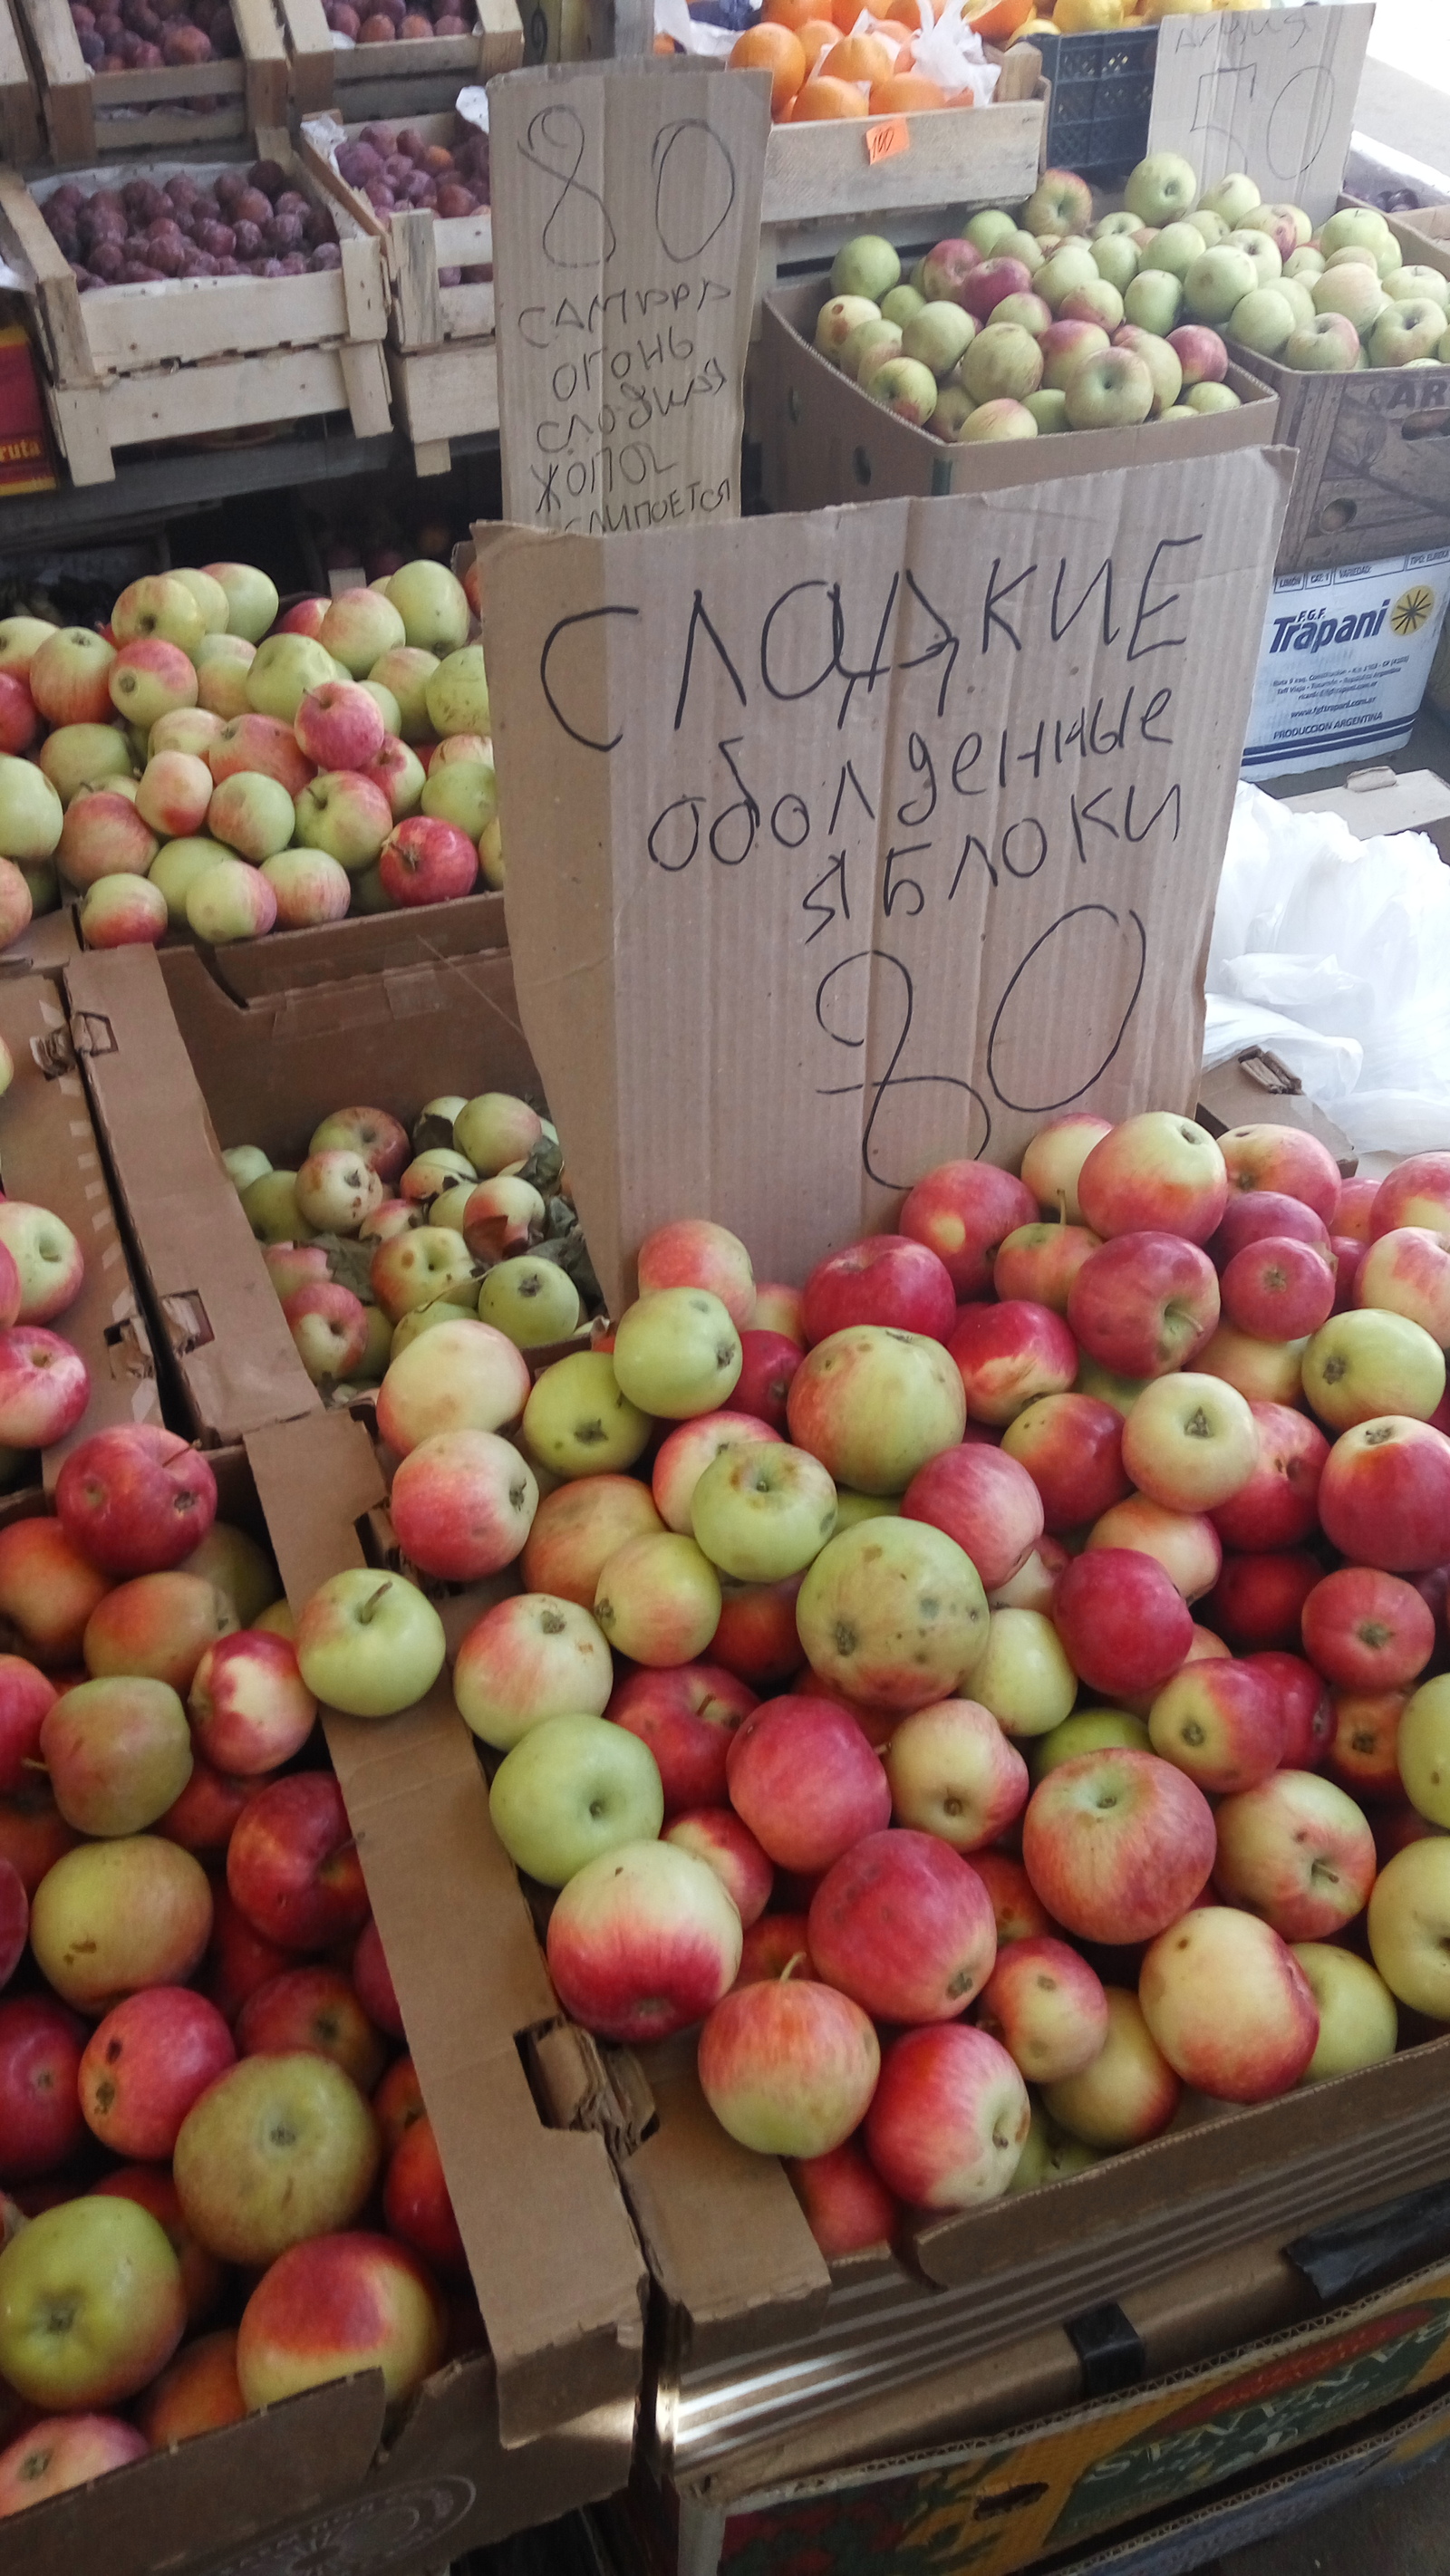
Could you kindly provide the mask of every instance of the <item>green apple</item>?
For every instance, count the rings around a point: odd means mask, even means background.
[[[253,1146],[242,1146],[226,1150],[222,1157],[223,1164],[239,1195],[244,1193],[253,1181],[265,1177],[273,1168],[269,1159],[260,1148]]]
[[[1058,311],[1064,298],[1076,288],[1087,286],[1098,279],[1099,273],[1092,250],[1085,246],[1063,248],[1048,258],[1034,274],[1032,291],[1042,297],[1055,315]]]
[[[171,928],[187,926],[187,903],[192,887],[202,875],[233,854],[224,845],[207,837],[188,836],[163,844],[153,860],[148,874],[151,882],[160,889],[166,900]]]
[[[1058,434],[1068,429],[1066,394],[1060,389],[1042,388],[1025,397],[1024,407],[1035,420],[1040,435]]]
[[[83,1682],[62,1694],[45,1714],[38,1743],[59,1811],[76,1832],[99,1838],[138,1834],[168,1811],[193,1775],[193,1753],[186,1712],[178,1693],[162,1680],[112,1675]]]
[[[1436,1827],[1450,1827],[1450,1676],[1442,1675],[1420,1685],[1404,1708],[1396,1741],[1396,1756],[1406,1797],[1419,1813]]]
[[[1227,246],[1244,251],[1255,267],[1257,284],[1261,287],[1272,285],[1282,273],[1282,256],[1276,243],[1268,233],[1252,227],[1245,227],[1230,234]]]
[[[1005,1607],[991,1611],[987,1649],[972,1675],[971,1695],[995,1716],[1004,1733],[1013,1738],[1041,1738],[1069,1719],[1078,1684],[1049,1617],[1029,1609]]]
[[[857,294],[836,294],[827,299],[818,311],[813,342],[819,354],[839,364],[841,350],[856,324],[879,317],[879,308],[873,299]]]
[[[1420,1324],[1389,1310],[1367,1308],[1336,1314],[1308,1341],[1301,1364],[1303,1392],[1317,1418],[1336,1432],[1385,1415],[1400,1414],[1428,1422],[1445,1393],[1446,1363],[1438,1344]]]
[[[187,588],[195,601],[201,616],[204,636],[214,637],[225,633],[230,623],[230,603],[226,590],[211,573],[195,568],[178,568],[172,577]]]
[[[388,577],[387,600],[403,619],[408,646],[446,657],[467,644],[470,622],[469,602],[461,584],[447,567],[429,559],[418,559]]]
[[[1235,306],[1260,283],[1254,261],[1247,252],[1227,243],[1204,252],[1191,264],[1183,280],[1184,302],[1190,319],[1215,324],[1227,320]]]
[[[539,1374],[522,1415],[527,1446],[554,1474],[567,1478],[625,1471],[641,1456],[651,1436],[650,1416],[625,1397],[609,1354],[583,1351],[566,1355]]]
[[[1374,268],[1357,262],[1330,268],[1312,283],[1311,291],[1317,315],[1336,313],[1348,320],[1363,340],[1388,302]]]
[[[208,629],[196,597],[177,573],[146,575],[125,587],[112,608],[111,629],[118,645],[154,638],[175,645],[191,656]]]
[[[398,731],[405,744],[424,740],[434,732],[427,705],[427,686],[440,666],[438,657],[422,648],[406,645],[388,649],[373,666],[369,677],[386,687],[399,709]]]
[[[16,861],[31,862],[48,859],[58,846],[64,821],[64,811],[60,796],[38,766],[26,759],[0,754],[0,853]]]
[[[1034,1741],[1028,1758],[1034,1785],[1060,1764],[1083,1754],[1117,1748],[1149,1752],[1153,1750],[1147,1724],[1125,1711],[1098,1706],[1077,1712]]]
[[[1184,302],[1184,288],[1180,279],[1166,271],[1141,268],[1123,291],[1124,318],[1129,323],[1164,338],[1174,327]]]
[[[1240,406],[1240,396],[1224,383],[1206,379],[1190,388],[1184,398],[1187,408],[1200,415],[1223,411]]]
[[[1284,275],[1292,279],[1302,280],[1311,287],[1315,279],[1326,271],[1328,263],[1322,251],[1306,243],[1292,252],[1284,268]]]
[[[924,308],[926,300],[914,287],[903,283],[894,288],[883,298],[880,310],[882,318],[902,328]]]
[[[1446,326],[1446,310],[1433,298],[1423,297],[1390,302],[1383,308],[1370,333],[1367,349],[1373,367],[1403,366],[1434,358]]]
[[[561,1887],[586,1864],[623,1843],[655,1839],[664,1820],[664,1793],[656,1760],[642,1739],[598,1715],[549,1716],[530,1728],[505,1756],[494,1777],[488,1801],[495,1832],[515,1866],[547,1887]]]
[[[280,604],[278,592],[269,577],[255,567],[237,563],[216,562],[202,568],[203,572],[218,583],[229,601],[228,631],[256,644],[267,634],[277,618]]]
[[[432,730],[441,737],[464,734],[488,737],[491,725],[490,704],[482,647],[467,644],[447,654],[425,685],[425,701]]]
[[[837,1487],[837,1507],[834,1536],[866,1520],[884,1517],[900,1517],[902,1499],[898,1496],[878,1496]]]
[[[1408,1843],[1385,1864],[1372,1888],[1367,1911],[1368,1942],[1375,1968],[1396,2000],[1440,2023],[1450,2020],[1450,1837],[1438,1835]]]
[[[593,1609],[595,1621],[614,1650],[645,1666],[666,1667],[691,1662],[704,1654],[718,1626],[721,1598],[718,1575],[694,1539],[666,1530],[629,1539],[608,1557],[597,1580]]]
[[[1098,241],[1118,237],[1129,238],[1141,228],[1141,219],[1127,207],[1107,213],[1094,222],[1090,238],[1095,246]]]
[[[1226,175],[1204,192],[1202,200],[1203,209],[1218,216],[1232,228],[1245,223],[1261,201],[1261,192],[1256,182],[1245,172],[1234,172]]]
[[[839,352],[838,363],[843,373],[859,382],[868,362],[875,363],[902,353],[903,328],[878,314],[874,314],[852,328]]]
[[[247,707],[291,725],[304,695],[336,677],[331,656],[313,638],[290,632],[270,635],[259,646],[245,678]]]
[[[476,842],[497,813],[497,785],[493,761],[454,761],[434,764],[424,784],[421,799],[422,813],[453,823]]]
[[[1376,209],[1361,206],[1338,210],[1326,220],[1319,234],[1320,245],[1326,257],[1343,247],[1364,246],[1377,250],[1394,239],[1384,215]]]
[[[314,1239],[314,1231],[303,1218],[296,1199],[296,1172],[270,1169],[241,1190],[242,1205],[255,1238],[262,1243],[308,1243]]]
[[[997,255],[1002,245],[1018,230],[1013,216],[998,207],[979,211],[970,218],[965,229],[965,236],[981,254],[984,260]]]
[[[522,1350],[533,1350],[570,1337],[579,1326],[581,1303],[577,1287],[558,1263],[527,1254],[498,1263],[488,1271],[478,1295],[479,1318],[505,1333]]]
[[[1008,2187],[1011,2196],[1082,2172],[1101,2159],[1102,2151],[1074,2138],[1057,2125],[1039,2103],[1034,2105],[1028,2137]]]
[[[1430,298],[1444,310],[1450,305],[1450,277],[1424,265],[1410,264],[1393,271],[1383,279],[1385,294],[1394,301],[1401,302]]]
[[[723,1302],[708,1290],[682,1287],[648,1291],[622,1314],[616,1332],[612,1369],[625,1399],[642,1412],[675,1421],[724,1407],[740,1376],[743,1357],[738,1332]]]
[[[1180,155],[1172,152],[1161,152],[1141,160],[1130,173],[1124,188],[1125,203],[1143,225],[1162,227],[1191,212],[1198,198],[1198,177],[1191,164]],[[1204,202],[1221,212],[1220,190],[1209,193]],[[1251,202],[1258,202],[1257,188]]]
[[[0,2371],[19,2397],[45,2415],[111,2408],[138,2393],[166,2364],[186,2329],[186,2304],[179,2261],[159,2221],[138,2202],[117,2196],[93,2195],[67,2200],[37,2216],[0,2252]]]
[[[1194,209],[1191,220],[1194,228],[1200,233],[1205,248],[1214,248],[1229,237],[1231,227],[1219,213],[1200,206]]]
[[[1126,235],[1118,233],[1094,241],[1093,252],[1100,278],[1112,284],[1122,294],[1140,270],[1141,256],[1137,244]]]
[[[356,2226],[377,2177],[382,2142],[370,2106],[344,2068],[326,2054],[301,2051],[246,2056],[211,2083],[188,2111],[176,2141],[173,2174],[186,2226],[202,2246],[225,2262],[260,2270],[296,2242]]]
[[[1230,336],[1247,348],[1261,355],[1275,356],[1284,348],[1299,322],[1293,307],[1277,287],[1265,286],[1253,290],[1235,307],[1226,327]]]
[[[1290,307],[1296,329],[1302,329],[1315,320],[1315,311],[1310,284],[1307,278],[1292,276],[1286,271],[1270,291],[1281,297]]]
[[[366,1567],[349,1569],[329,1579],[314,1592],[297,1620],[297,1662],[307,1689],[321,1702],[357,1717],[378,1718],[395,1714],[424,1696],[439,1676],[445,1657],[444,1631],[436,1610],[417,1587],[396,1574]]]
[[[910,1712],[953,1697],[984,1655],[989,1633],[987,1603],[975,1567],[953,1540],[927,1523],[901,1519],[863,1522],[831,1539],[807,1570],[797,1602],[797,1625],[807,1660],[815,1671],[867,1705]]]
[[[132,777],[132,754],[125,734],[117,726],[86,723],[59,726],[39,746],[34,757],[41,771],[67,807],[81,785],[94,786]]]
[[[1399,2021],[1393,1995],[1375,1968],[1352,1952],[1329,1943],[1292,1943],[1293,1954],[1310,1985],[1320,2016],[1319,2041],[1301,2084],[1314,2083],[1382,2061],[1396,2051]]]
[[[913,426],[924,427],[935,411],[938,394],[937,382],[929,369],[903,356],[893,354],[873,365],[861,380],[862,388],[870,398]]]
[[[1201,233],[1192,222],[1184,220],[1169,223],[1157,233],[1156,238],[1141,254],[1140,268],[1143,273],[1163,271],[1180,280],[1184,278],[1193,261],[1202,255],[1207,246]]]
[[[884,295],[894,289],[901,280],[901,262],[895,247],[883,237],[863,233],[847,241],[837,253],[830,273],[830,291],[832,296],[850,295],[868,299],[879,305]],[[1011,217],[1002,217],[1003,221],[1011,228]]]
[[[203,637],[193,657],[198,676],[198,705],[227,721],[248,712],[247,680],[257,649],[241,637],[224,634],[209,634]]]
[[[690,1516],[695,1539],[717,1569],[739,1581],[771,1584],[804,1570],[834,1533],[838,1500],[833,1480],[814,1457],[781,1441],[724,1448],[708,1465],[693,1488]]]

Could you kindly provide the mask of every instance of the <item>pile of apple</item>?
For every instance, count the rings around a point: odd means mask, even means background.
[[[86,1362],[74,1345],[49,1327],[73,1304],[85,1280],[84,1255],[70,1227],[45,1207],[0,1196],[0,1487],[9,1489],[33,1480],[30,1471],[36,1454],[65,1438],[82,1420],[90,1400],[90,1375]],[[14,1070],[8,1047],[0,1039],[0,1093],[7,1089]]]
[[[315,1384],[344,1401],[377,1382],[419,1336],[466,1317],[482,1320],[509,1344],[510,1385],[520,1390],[513,1414],[521,1411],[529,1375],[518,1355],[568,1340],[580,1326],[584,1306],[572,1269],[591,1282],[554,1127],[514,1094],[488,1093],[430,1101],[410,1131],[387,1111],[368,1107],[342,1109],[320,1123],[297,1170],[276,1169],[258,1146],[231,1148],[223,1158],[262,1253],[302,1363]],[[423,1555],[414,1560],[431,1572],[446,1573]]]
[[[217,1485],[205,1458],[159,1427],[119,1427],[85,1440],[61,1468],[54,1517],[23,1519],[0,1531],[0,1616],[14,1651],[0,1656],[0,2084],[0,2517],[348,2370],[380,2366],[395,2406],[449,2355],[482,2340],[460,2240],[337,1783],[327,1768],[271,1563],[246,1533],[216,1521]]]
[[[341,267],[335,221],[329,209],[298,190],[281,164],[268,158],[249,169],[224,169],[209,181],[181,171],[163,184],[143,175],[87,190],[76,180],[63,180],[40,202],[41,215],[68,261],[81,293],[101,286],[155,283],[178,277],[285,276]],[[192,49],[168,60],[211,60],[210,41],[193,27],[184,27],[167,40]],[[116,68],[151,68],[138,62]]]
[[[455,151],[440,143],[430,143],[418,129],[371,123],[335,149],[334,162],[340,176],[364,196],[375,212],[391,217],[393,212],[424,208],[445,219],[463,218],[487,207],[490,201],[489,137],[484,131],[468,130]],[[492,264],[463,266],[440,266],[439,286],[490,281]],[[394,27],[393,33],[462,35],[466,30],[461,20],[454,24]],[[340,8],[349,16],[348,0],[326,0],[329,12]]]
[[[494,1826],[520,1869],[555,1891],[547,1957],[564,2008],[602,2037],[640,2043],[700,2023],[699,2077],[722,2125],[748,2148],[783,2154],[828,2252],[889,2236],[901,2209],[958,2210],[1156,2136],[1176,2117],[1185,2090],[1240,2105],[1375,2062],[1450,2012],[1450,1677],[1444,1603],[1450,1558],[1450,1153],[1416,1157],[1382,1184],[1345,1180],[1311,1135],[1269,1126],[1212,1136],[1184,1117],[1152,1112],[1114,1126],[1084,1113],[1043,1127],[1015,1175],[972,1161],[940,1166],[906,1196],[897,1231],[831,1254],[799,1292],[755,1282],[744,1245],[700,1219],[652,1235],[611,1344],[563,1356],[526,1387],[516,1350],[481,1321],[450,1322],[392,1360],[377,1402],[404,1558],[465,1583],[517,1562],[526,1589],[487,1608],[456,1653],[456,1705],[493,1757]],[[359,1715],[386,1716],[434,1684],[446,1659],[439,1614],[405,1576],[342,1574],[301,1613],[298,1658],[310,1689]]]
[[[1225,340],[1303,370],[1430,363],[1450,359],[1450,281],[1429,267],[1406,265],[1382,214],[1364,207],[1336,213],[1316,236],[1302,208],[1262,202],[1254,179],[1231,173],[1199,197],[1198,175],[1182,156],[1164,152],[1139,163],[1126,181],[1124,207],[1094,217],[1091,187],[1073,172],[1048,171],[1020,217],[998,208],[973,215],[963,238],[940,241],[904,280],[894,246],[873,234],[848,241],[836,258],[814,335],[816,348],[895,414],[948,440],[987,441],[1138,424],[1236,407]]]
[[[226,563],[141,578],[119,595],[107,633],[19,616],[0,621],[0,947],[68,892],[80,896],[79,928],[92,947],[158,942],[177,930],[214,943],[452,899],[502,879],[487,683],[466,589],[444,565],[422,559],[334,600],[306,599],[280,617],[276,587],[255,567]]]

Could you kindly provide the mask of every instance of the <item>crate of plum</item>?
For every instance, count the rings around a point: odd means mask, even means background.
[[[346,122],[376,117],[420,117],[451,110],[461,88],[520,66],[523,59],[523,26],[515,0],[279,0],[291,58],[291,97],[294,111],[305,115],[330,108]]]
[[[132,156],[286,131],[288,87],[287,48],[272,0],[18,0],[40,70],[43,107],[50,154],[62,166],[86,165],[111,153]]]
[[[30,273],[54,425],[74,482],[112,480],[115,448],[292,424],[297,418],[346,411],[358,436],[385,435],[392,424],[382,343],[388,306],[379,247],[361,234],[342,241],[333,209],[291,156],[251,164],[184,168],[158,162],[132,174],[97,168],[28,189],[11,173],[0,171],[0,245]]]
[[[488,135],[454,112],[398,127],[384,122],[348,127],[333,118],[307,119],[302,126],[300,153],[318,184],[332,196],[340,239],[371,238],[381,246],[389,295],[388,362],[401,425],[412,439],[419,472],[447,470],[450,438],[498,425]]]

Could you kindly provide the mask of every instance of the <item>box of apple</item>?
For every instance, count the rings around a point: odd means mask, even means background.
[[[1197,174],[1182,156],[1164,152],[1139,163],[1126,181],[1124,206],[1094,218],[1091,187],[1072,172],[1048,171],[1019,217],[1001,208],[973,214],[962,237],[941,241],[904,277],[895,247],[876,235],[857,236],[838,253],[816,325],[815,346],[884,408],[946,440],[970,443],[1173,421],[1236,407],[1227,342],[1305,372],[1450,360],[1450,280],[1433,268],[1406,264],[1383,216],[1365,207],[1336,213],[1317,235],[1301,208],[1262,203],[1256,181],[1237,172],[1200,195]]]
[[[0,621],[0,946],[15,940],[35,914],[77,897],[79,930],[89,946],[154,945],[176,932],[215,945],[382,911],[442,903],[503,882],[486,677],[467,590],[444,565],[422,559],[335,600],[307,599],[280,615],[275,585],[255,567],[227,563],[144,577],[119,595],[106,633],[19,616]]]
[[[1153,1112],[1115,1124],[1075,1113],[1042,1128],[1015,1175],[967,1161],[932,1170],[908,1193],[895,1231],[829,1254],[800,1290],[755,1282],[745,1245],[704,1219],[666,1226],[640,1248],[638,1297],[602,1346],[525,1375],[513,1346],[473,1319],[421,1336],[388,1367],[377,1404],[404,1563],[459,1584],[518,1569],[525,1589],[490,1606],[457,1647],[452,1690],[492,1766],[492,1819],[509,1856],[552,1897],[547,1958],[564,2009],[602,2038],[636,2045],[699,2026],[699,2080],[720,2123],[745,2148],[782,2157],[828,2254],[888,2238],[913,2214],[966,2210],[1160,2135],[1190,2092],[1244,2106],[1378,2062],[1450,2014],[1450,1662],[1444,1613],[1450,1552],[1450,1153],[1416,1157],[1380,1185],[1342,1177],[1317,1139],[1270,1125],[1213,1137],[1183,1116]],[[317,1694],[359,1715],[386,1716],[430,1689],[446,1662],[443,1624],[420,1589],[360,1570],[321,1588],[298,1622],[300,1667]]]
[[[0,2517],[350,2370],[379,2367],[394,2411],[447,2357],[482,2345],[462,2247],[338,1786],[327,1764],[271,1559],[243,1527],[218,1518],[219,1483],[253,1517],[239,1458],[208,1459],[159,1427],[106,1429],[71,1454],[56,1485],[55,1516],[11,1521],[0,1538],[0,1893]]]

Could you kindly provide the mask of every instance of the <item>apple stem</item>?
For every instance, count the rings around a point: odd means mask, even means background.
[[[379,1603],[384,1599],[391,1588],[390,1581],[383,1581],[377,1588],[360,1606],[358,1616],[360,1624],[369,1624]]]
[[[779,1981],[783,1983],[790,1979],[794,1972],[800,1968],[809,1966],[809,1953],[803,1949],[790,1957],[781,1970]]]

